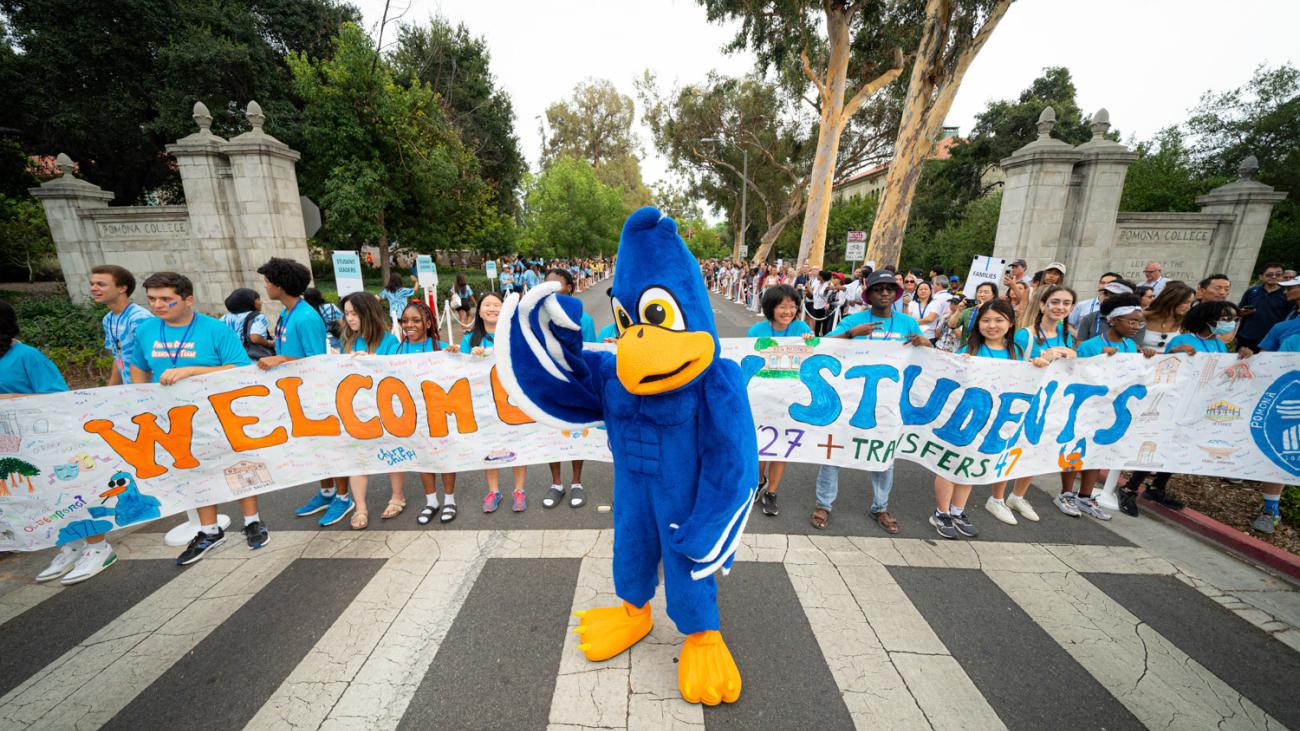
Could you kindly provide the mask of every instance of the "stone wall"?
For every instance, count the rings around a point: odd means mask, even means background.
[[[1090,292],[1101,272],[1116,271],[1140,284],[1144,265],[1151,260],[1162,264],[1166,278],[1194,283],[1212,273],[1226,273],[1232,281],[1233,297],[1238,297],[1249,284],[1272,207],[1287,195],[1253,179],[1259,165],[1251,157],[1242,163],[1239,180],[1220,187],[1197,199],[1201,213],[1120,213],[1119,204],[1128,167],[1138,156],[1121,144],[1104,138],[1110,127],[1109,116],[1104,108],[1093,117],[1093,139],[1076,147],[1051,137],[1056,115],[1049,106],[1038,119],[1039,137],[1000,162],[1006,176],[993,256],[1009,260],[1025,258],[1030,272],[1041,270],[1053,260],[1067,265],[1067,281],[1081,292]]]
[[[199,130],[167,147],[176,160],[186,199],[185,205],[108,207],[112,194],[73,176],[73,161],[61,153],[57,162],[62,175],[29,191],[42,201],[72,300],[87,301],[89,269],[105,262],[131,269],[139,282],[153,272],[170,270],[184,274],[194,280],[197,309],[214,314],[223,312],[223,299],[236,287],[251,287],[261,292],[262,279],[255,269],[274,255],[309,263],[295,164],[301,155],[263,131],[264,116],[257,102],[250,102],[246,114],[252,130],[228,140],[211,133],[211,115],[201,102],[194,105],[194,117]],[[278,304],[264,299],[264,311],[274,314]],[[144,291],[138,287],[133,299],[144,303]]]

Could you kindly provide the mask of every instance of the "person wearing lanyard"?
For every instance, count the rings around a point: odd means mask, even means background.
[[[908,344],[917,347],[933,347],[923,335],[916,320],[910,316],[893,310],[894,303],[902,289],[891,270],[881,270],[872,273],[866,282],[866,297],[871,309],[844,318],[836,328],[825,337],[832,338],[882,340]],[[887,468],[867,471],[871,476],[873,496],[870,516],[886,533],[895,534],[900,530],[897,522],[888,511],[888,502],[893,482],[893,464]],[[814,528],[824,529],[829,521],[833,504],[838,494],[839,466],[823,465],[819,470],[816,482],[816,505],[810,521]],[[812,339],[812,334],[803,334],[805,341]]]
[[[499,295],[493,292],[487,292],[479,299],[475,322],[470,331],[464,334],[459,349],[461,353],[468,353],[475,356],[489,356],[494,348],[494,337],[503,300]],[[499,468],[485,469],[488,491],[485,496],[482,509],[484,513],[492,513],[497,510],[501,501],[499,486]],[[524,496],[524,486],[526,475],[526,466],[516,466],[512,468],[514,483],[514,504],[526,508],[526,500]],[[497,450],[487,456],[486,461],[510,461],[514,459],[514,454],[506,450]]]
[[[1079,359],[1118,355],[1142,353],[1148,359],[1156,354],[1155,349],[1140,347],[1134,338],[1145,325],[1145,317],[1140,305],[1140,297],[1133,293],[1111,295],[1103,302],[1099,309],[1100,316],[1106,319],[1108,326],[1103,333],[1081,343],[1076,350]],[[1075,472],[1063,472],[1061,493],[1053,500],[1060,511],[1068,516],[1075,517],[1086,514],[1099,520],[1109,521],[1112,517],[1100,509],[1090,496],[1099,476],[1100,469],[1086,469],[1081,471],[1078,493],[1074,492]]]
[[[759,338],[800,337],[812,333],[806,322],[797,319],[799,295],[793,287],[787,284],[776,284],[765,290],[761,300],[761,306],[765,319],[749,328],[747,337]],[[777,494],[786,466],[784,461],[759,461],[759,486],[760,504],[765,515],[778,516]]]
[[[170,387],[184,379],[251,364],[237,335],[220,321],[194,311],[193,283],[187,277],[173,272],[158,272],[143,281],[150,309],[157,316],[142,324],[138,330],[131,366],[131,383],[155,383]],[[217,523],[217,505],[198,507],[201,529],[176,561],[178,565],[190,565],[202,559],[207,552],[224,544],[226,535]],[[258,500],[255,495],[239,500],[245,523],[243,531],[250,550],[261,548],[269,542],[268,530],[258,515]]]
[[[148,310],[129,300],[137,285],[131,272],[122,267],[114,265],[100,265],[92,268],[89,285],[91,296],[94,301],[107,307],[109,311],[102,320],[105,349],[111,353],[114,366],[107,385],[114,386],[130,382],[129,356],[133,349],[135,332],[139,325],[152,317]]]
[[[287,258],[271,258],[256,271],[263,276],[264,288],[269,299],[279,302],[283,308],[275,325],[273,345],[276,354],[258,359],[257,365],[261,370],[268,371],[294,360],[326,353],[328,335],[324,321],[320,313],[302,298],[311,281],[311,272],[306,266]],[[337,494],[346,493],[346,477],[322,478],[320,488],[307,503],[295,510],[295,516],[302,517],[328,510]]]
[[[1300,353],[1300,278],[1293,277],[1277,283],[1282,288],[1288,305],[1290,309],[1283,320],[1272,326],[1257,347],[1260,352],[1273,352]],[[1260,486],[1263,500],[1263,509],[1252,523],[1252,529],[1265,534],[1272,534],[1280,522],[1280,503],[1283,487],[1282,483],[1265,483]],[[1250,358],[1256,349],[1238,346],[1238,355],[1243,359]]]
[[[936,302],[933,297],[932,285],[925,281],[919,281],[916,286],[914,295],[907,309],[907,314],[916,319],[921,328],[923,335],[933,343],[936,338],[935,331],[937,322],[944,309],[944,302]]]

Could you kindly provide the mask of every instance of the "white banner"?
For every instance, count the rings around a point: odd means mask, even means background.
[[[512,405],[496,378],[493,358],[441,352],[414,356],[322,356],[293,362],[266,373],[252,366],[189,379],[173,386],[136,385],[0,400],[0,550],[32,550],[211,504],[336,476],[406,471],[451,472],[576,459],[611,460],[602,428],[562,432],[538,425]],[[1262,354],[1243,362],[1230,355],[1118,356],[1056,362],[1046,369],[882,342],[724,339],[724,356],[740,363],[748,378],[761,458],[877,469],[903,458],[964,483],[985,484],[1019,476],[1104,467],[1221,475],[1275,482],[1296,482],[1300,462],[1300,355]]]

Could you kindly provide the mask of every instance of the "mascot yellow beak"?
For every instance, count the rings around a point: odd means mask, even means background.
[[[619,338],[616,357],[616,372],[619,380],[630,393],[638,395],[654,395],[674,390],[688,384],[708,368],[714,358],[715,342],[710,333],[699,331],[679,331],[650,325],[638,324],[625,330]]]

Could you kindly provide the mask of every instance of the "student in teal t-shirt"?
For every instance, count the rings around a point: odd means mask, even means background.
[[[91,297],[94,301],[107,307],[109,311],[103,318],[101,324],[104,334],[104,347],[113,356],[114,368],[107,385],[112,386],[130,383],[130,367],[131,355],[134,351],[134,334],[139,325],[153,316],[147,309],[128,299],[135,289],[135,279],[131,272],[117,265],[97,265],[91,271],[89,286]]]
[[[542,505],[546,508],[556,507],[565,495],[565,488],[562,481],[562,465],[559,461],[549,463],[552,480],[552,484],[543,498]],[[579,508],[586,504],[585,489],[581,483],[584,460],[573,460],[571,464],[572,470],[572,481],[569,490],[569,503],[572,508]],[[556,267],[547,273],[544,282],[556,282],[560,284],[558,294],[576,296],[576,281],[572,272],[568,269]],[[593,319],[584,310],[580,325],[583,343],[603,342],[597,337]],[[514,511],[519,512],[526,508],[526,499],[521,490],[514,494]]]
[[[272,258],[257,270],[264,278],[264,286],[269,298],[279,301],[283,308],[277,321],[273,338],[276,355],[262,358],[258,362],[260,369],[269,370],[291,360],[326,354],[327,334],[325,324],[319,312],[301,298],[311,281],[311,272],[304,264],[285,258]]]
[[[1073,290],[1062,285],[1048,285],[1040,296],[1031,297],[1029,317],[1032,324],[1019,329],[1015,335],[1015,341],[1025,359],[1032,361],[1047,356],[1053,359],[1063,357],[1075,357],[1074,349],[1078,343],[1068,324],[1068,317],[1074,306],[1076,295]]]
[[[597,340],[601,342],[615,342],[619,336],[618,326],[616,322],[612,322],[601,328],[597,335]]]
[[[1105,318],[1110,328],[1101,334],[1081,343],[1076,351],[1079,358],[1086,358],[1119,353],[1140,353],[1149,358],[1156,354],[1154,349],[1140,347],[1134,338],[1145,324],[1145,316],[1140,306],[1140,298],[1134,294],[1120,294],[1109,297],[1099,310],[1099,315]]]
[[[406,304],[416,294],[413,288],[404,286],[402,279],[395,271],[390,275],[385,287],[378,296],[387,303],[390,324],[397,321]]]
[[[187,277],[173,272],[158,272],[143,281],[150,309],[157,317],[141,324],[136,334],[135,352],[132,361],[132,383],[157,383],[167,387],[185,379],[251,364],[237,336],[226,325],[215,319],[194,311],[193,284]],[[218,505],[198,507],[200,529],[176,561],[181,566],[190,565],[202,559],[207,552],[225,543],[225,532],[218,524]],[[244,519],[243,533],[250,549],[260,549],[269,542],[269,533],[258,513],[258,500],[255,495],[238,500]]]
[[[479,298],[474,325],[469,331],[464,334],[459,344],[459,352],[476,355],[484,355],[494,348],[494,341],[495,333],[503,300],[501,296],[494,292],[486,292]]]
[[[747,337],[801,337],[806,334],[811,335],[811,328],[804,321],[797,319],[799,295],[791,285],[778,284],[769,287],[763,292],[760,303],[765,319],[751,326],[747,333]],[[778,490],[783,478],[787,462],[774,460],[759,460],[759,486],[765,487],[760,496],[760,504],[764,514],[768,516],[779,516],[779,507],[777,503]]]
[[[1236,305],[1227,301],[1215,301],[1197,303],[1184,315],[1181,325],[1182,333],[1174,337],[1166,346],[1166,353],[1185,353],[1192,355],[1199,353],[1227,353],[1227,348],[1222,338],[1234,336],[1239,320],[1239,311]]]
[[[68,390],[67,384],[52,361],[38,350],[16,339],[19,331],[15,309],[7,302],[0,299],[0,399],[27,395],[56,393]]]

